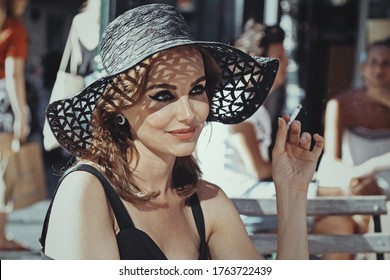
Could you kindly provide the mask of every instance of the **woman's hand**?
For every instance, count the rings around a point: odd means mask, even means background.
[[[278,119],[278,128],[275,146],[272,153],[272,171],[273,179],[275,183],[277,192],[284,190],[287,188],[307,192],[309,183],[310,183],[313,177],[319,157],[323,148],[324,140],[320,135],[316,134],[313,137],[315,141],[314,148],[311,150],[312,137],[309,133],[305,132],[301,134],[301,126],[300,122],[295,120],[291,125],[288,131],[287,124],[291,116],[285,115],[283,117]]]
[[[21,109],[19,113],[14,115],[14,122],[13,126],[14,132],[14,139],[22,143],[26,142],[28,137],[30,133],[30,122],[31,114],[30,109],[28,105],[23,105],[25,106],[20,106]]]
[[[24,116],[18,117],[20,116],[15,115],[13,128],[14,130],[14,138],[18,140],[20,143],[24,143],[27,139],[29,135],[30,131],[29,120],[29,110],[26,109],[26,110],[23,115]]]
[[[350,194],[355,195],[382,195],[384,194],[383,189],[380,188],[377,183],[376,179],[374,175],[370,176],[369,176],[362,178],[356,178],[352,180],[349,189]]]

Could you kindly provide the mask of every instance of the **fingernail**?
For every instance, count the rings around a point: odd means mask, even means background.
[[[278,117],[278,127],[280,128],[282,125],[282,120],[283,122],[282,118]]]

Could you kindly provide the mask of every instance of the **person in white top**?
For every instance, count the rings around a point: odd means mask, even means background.
[[[317,174],[319,184],[318,195],[377,195],[386,194],[389,198],[390,192],[390,37],[389,39],[372,43],[367,49],[367,59],[361,68],[364,81],[364,87],[351,90],[332,99],[327,103],[325,118],[325,145],[324,154],[321,160]],[[369,230],[369,216],[356,215],[352,217],[326,217],[318,220],[314,229],[317,233],[351,234],[356,231],[363,233]],[[349,259],[355,257],[347,254],[328,254],[323,258],[340,259]]]
[[[101,0],[88,0],[84,2],[79,13],[74,16],[62,56],[61,63],[59,67],[61,74],[66,74],[61,71],[68,73],[72,79],[66,78],[62,79],[63,75],[57,77],[56,83],[53,88],[50,98],[49,103],[65,98],[78,93],[85,85],[86,87],[104,74],[99,72],[101,59],[98,53],[98,48],[100,37]],[[55,139],[45,119],[43,131],[43,143],[46,151],[50,151],[61,147]],[[65,157],[69,157],[69,155],[65,153]]]
[[[235,41],[235,46],[251,56],[272,57],[279,59],[280,66],[269,94],[263,106],[258,109],[252,116],[243,122],[228,126],[215,123],[207,124],[203,131],[197,146],[196,155],[200,163],[204,179],[220,185],[230,198],[268,198],[275,197],[275,187],[272,178],[272,172],[270,152],[270,146],[273,142],[272,125],[273,117],[277,118],[281,112],[271,112],[267,106],[267,102],[272,94],[279,94],[278,90],[282,88],[286,81],[286,76],[288,60],[283,44],[285,35],[283,30],[278,26],[265,26],[251,19],[245,24],[244,33]],[[275,231],[277,226],[275,218],[259,218],[255,219],[247,217],[245,221],[249,229],[253,229],[253,223],[256,223],[256,231]],[[315,189],[312,183],[309,189],[309,196],[315,196]]]
[[[254,196],[255,192],[259,191],[258,196],[274,196],[274,187],[272,181],[271,159],[269,153],[269,148],[272,142],[272,118],[267,106],[268,95],[264,105],[244,122],[230,126],[221,126],[215,123],[205,128],[197,149],[197,155],[203,167],[202,169],[204,178],[220,184],[230,197]],[[265,26],[250,19],[245,25],[244,31],[236,41],[235,46],[251,56],[276,57],[280,63],[279,69],[269,95],[271,95],[285,84],[288,59],[283,45],[284,37],[284,31],[278,26]],[[218,158],[218,162],[214,162],[216,158]],[[261,185],[261,189],[256,187]]]

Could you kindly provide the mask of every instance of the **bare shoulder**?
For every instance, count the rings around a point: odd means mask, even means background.
[[[62,181],[57,193],[56,197],[63,196],[71,196],[74,200],[89,201],[93,202],[97,200],[101,203],[106,198],[105,194],[104,189],[97,177],[90,173],[82,170],[77,170],[67,175]]]
[[[84,171],[79,170],[70,173],[62,181],[56,194],[54,199],[50,216],[45,246],[45,253],[51,257],[57,259],[97,259],[101,258],[112,259],[118,258],[117,247],[115,242],[114,227],[114,218],[103,188],[100,182],[94,175]]]
[[[226,196],[222,189],[217,185],[207,181],[203,180],[201,180],[198,188],[197,191],[198,196],[201,201],[205,201],[205,202],[209,201],[213,201],[226,198]]]
[[[111,220],[111,214],[109,204],[106,197],[104,189],[97,177],[90,173],[85,171],[78,170],[70,173],[63,179],[54,198],[52,212],[52,217],[59,213],[62,215],[69,215],[69,218],[87,220],[92,217],[97,216],[101,219],[105,218]],[[65,214],[63,209],[67,209]]]
[[[228,209],[232,209],[234,212],[234,206],[230,199],[227,196],[223,190],[218,186],[214,184],[207,181],[202,180],[200,185],[197,191],[198,196],[205,214],[210,217],[221,217],[220,215],[224,214],[229,212]]]
[[[206,181],[203,181],[197,192],[200,198],[205,222],[206,234],[206,240],[208,240],[208,245],[212,258],[224,260],[229,259],[259,259],[260,257],[257,251],[250,240],[244,225],[236,208],[232,202],[220,187]]]
[[[78,27],[82,27],[81,24],[85,23],[87,18],[87,17],[84,12],[79,12],[81,13],[76,14],[73,19],[73,24],[77,25]]]
[[[354,89],[347,92],[341,94],[331,100],[333,100],[339,104],[341,110],[342,109],[347,109],[352,107],[355,108],[356,106],[360,106],[360,103],[365,102],[366,102],[366,96],[363,89]]]
[[[356,89],[341,95],[336,99],[338,104],[338,110],[340,117],[345,127],[363,127],[371,129],[380,129],[388,127],[388,122],[386,116],[390,115],[389,110],[383,107],[382,103],[377,102],[370,98],[364,89]]]

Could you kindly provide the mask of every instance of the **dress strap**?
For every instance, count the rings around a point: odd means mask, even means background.
[[[118,195],[114,190],[111,185],[108,181],[103,174],[94,167],[90,165],[84,164],[80,164],[77,169],[78,170],[86,171],[94,175],[98,178],[104,189],[118,223],[120,229],[135,227],[123,203],[120,199]]]
[[[110,203],[119,226],[121,230],[127,228],[134,228],[134,225],[123,203],[120,199],[118,195],[114,190],[111,185],[101,172],[92,166],[85,164],[81,164],[73,167],[67,170],[61,177],[58,183],[57,188],[54,194],[46,214],[42,230],[41,236],[39,240],[43,248],[45,243],[49,220],[54,199],[55,196],[61,183],[66,176],[72,172],[77,171],[84,171],[88,172],[92,174],[98,178],[104,189],[108,199]]]
[[[201,244],[206,242],[205,233],[205,225],[203,213],[200,203],[199,199],[196,193],[190,197],[188,201],[191,206],[192,211],[195,222],[200,238]]]

